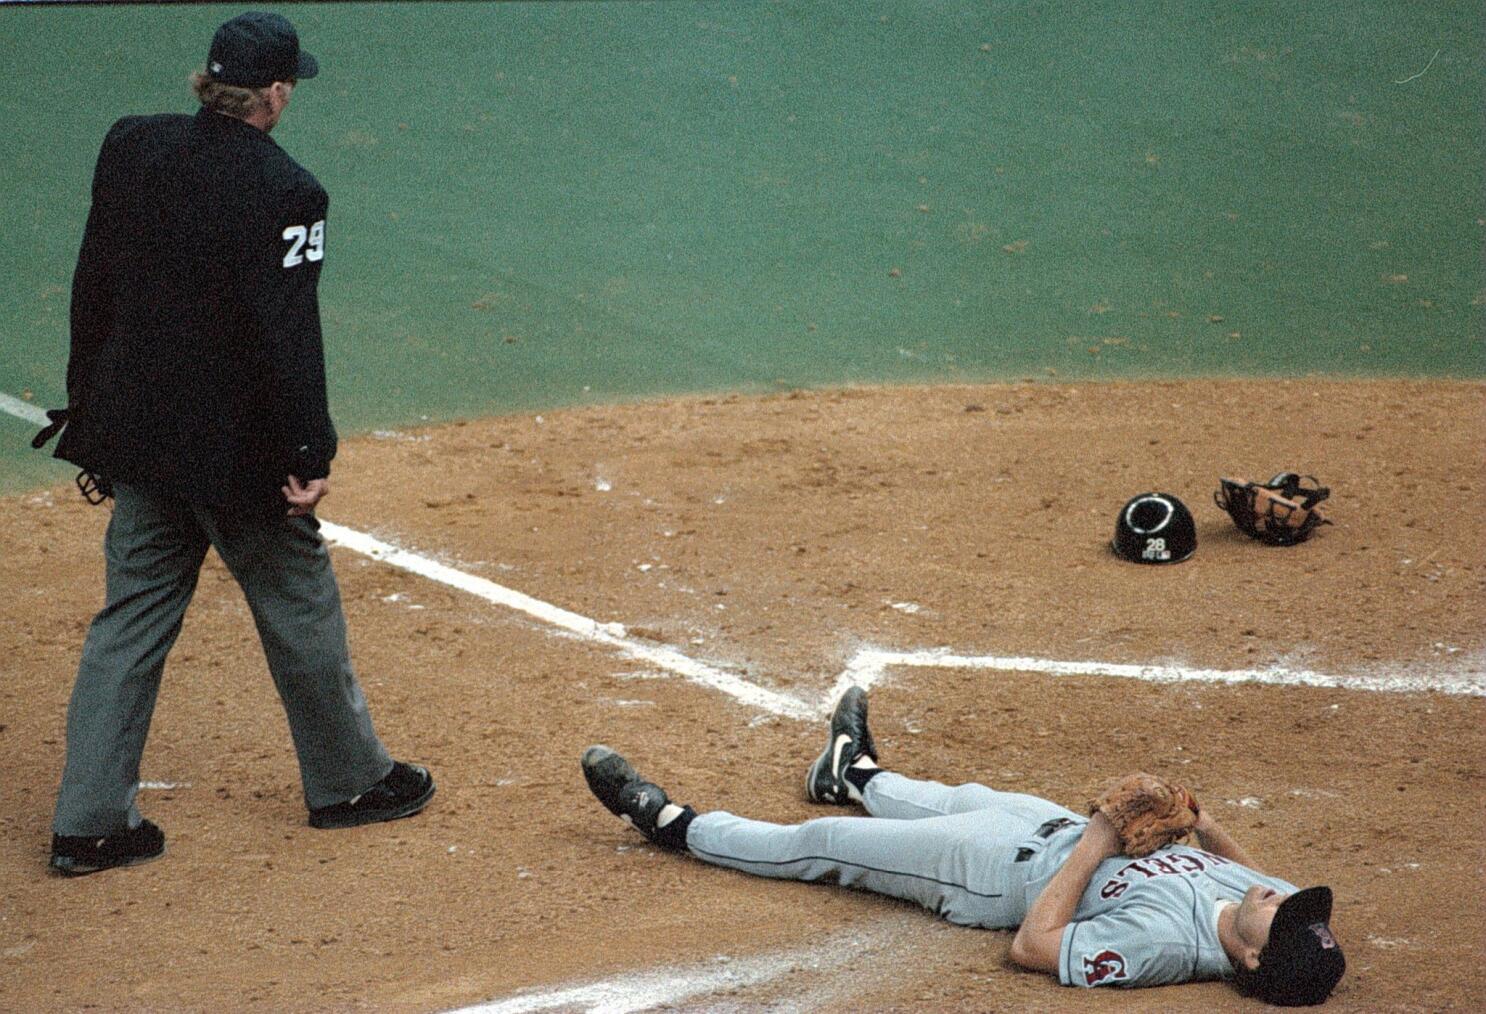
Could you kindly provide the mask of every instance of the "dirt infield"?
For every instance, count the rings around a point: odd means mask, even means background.
[[[1179,774],[1276,875],[1332,885],[1349,968],[1331,1010],[1475,1009],[1476,985],[1460,972],[1486,952],[1482,882],[1486,658],[1486,385],[1465,382],[1293,380],[861,389],[686,400],[498,418],[348,441],[323,517],[599,622],[623,624],[628,637],[817,707],[863,648],[1334,675],[1342,686],[1215,684],[893,663],[873,689],[874,729],[886,764],[917,776],[984,781],[1078,804],[1105,776],[1138,767]],[[424,816],[391,825],[325,833],[307,827],[290,743],[242,596],[212,555],[168,671],[143,769],[142,809],[166,829],[170,854],[150,866],[67,881],[45,873],[48,821],[63,754],[63,717],[83,632],[103,593],[99,541],[108,516],[61,488],[0,500],[0,827],[0,1008],[17,1009],[437,1010],[668,968],[706,988],[671,998],[682,1009],[1258,1009],[1219,983],[1082,997],[1007,964],[1010,934],[954,928],[900,902],[825,887],[758,880],[656,852],[588,797],[576,761],[587,742],[609,741],[685,802],[791,822],[822,813],[802,800],[803,770],[822,742],[823,724],[771,712],[648,663],[619,648],[343,549],[335,551],[359,672],[389,747],[434,769],[440,792]],[[1266,548],[1241,537],[1210,500],[1220,474],[1262,479],[1283,468],[1314,473],[1333,487],[1332,525],[1298,548]],[[1181,496],[1198,518],[1198,553],[1177,567],[1140,567],[1114,559],[1106,545],[1123,500],[1153,487]],[[1456,692],[1379,691],[1400,678],[1439,680]]]

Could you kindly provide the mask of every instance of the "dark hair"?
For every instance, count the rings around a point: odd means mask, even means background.
[[[1258,996],[1263,980],[1257,967],[1252,970],[1240,962],[1234,965],[1235,972],[1233,979],[1233,984],[1238,991],[1245,996]],[[1262,951],[1260,960],[1262,968]]]

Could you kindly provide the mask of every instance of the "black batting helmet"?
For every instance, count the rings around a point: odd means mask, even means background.
[[[1151,564],[1177,563],[1186,560],[1196,549],[1195,523],[1189,509],[1176,497],[1168,493],[1148,492],[1131,498],[1120,511],[1111,547],[1117,555],[1133,562]]]

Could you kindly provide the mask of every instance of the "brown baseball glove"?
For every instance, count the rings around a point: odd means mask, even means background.
[[[1285,472],[1262,484],[1221,477],[1219,489],[1214,493],[1215,503],[1228,513],[1240,531],[1262,542],[1274,545],[1291,545],[1304,541],[1321,525],[1331,523],[1317,506],[1330,495],[1329,487],[1320,486],[1314,477]]]
[[[1089,813],[1102,812],[1111,821],[1119,835],[1122,853],[1132,857],[1145,856],[1164,846],[1185,838],[1195,825],[1200,811],[1197,801],[1186,788],[1141,771],[1111,781],[1102,793],[1089,802]]]

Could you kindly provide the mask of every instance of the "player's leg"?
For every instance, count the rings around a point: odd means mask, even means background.
[[[877,764],[878,756],[868,724],[868,704],[865,690],[851,686],[842,696],[832,714],[827,746],[811,765],[806,774],[806,794],[812,801],[840,805],[858,801],[875,817],[912,820],[983,810],[997,810],[1009,824],[1028,823],[1032,830],[1046,821],[1062,818],[1077,819],[1077,815],[1063,807],[1031,795],[1000,792],[975,783],[951,787],[932,781],[910,779],[881,769]]]
[[[690,823],[686,839],[687,851],[703,861],[761,876],[806,881],[826,881],[915,902],[957,924],[1000,929],[1017,925],[1025,913],[1023,865],[1013,864],[1018,845],[1028,837],[1025,823],[988,820],[987,810],[911,821],[852,816],[819,818],[797,825],[779,825],[715,811],[699,814]]]
[[[103,837],[141,826],[141,817],[135,805],[140,764],[167,655],[180,631],[183,617],[194,591],[208,542],[183,503],[136,486],[122,483],[114,485],[115,502],[105,538],[106,604],[90,624],[67,714],[67,753],[53,823],[56,835]]]
[[[687,851],[703,861],[767,877],[812,881],[826,880],[916,902],[956,923],[999,928],[1016,925],[1025,913],[1025,881],[1029,865],[1016,862],[1019,847],[1025,845],[1036,826],[1013,820],[997,820],[990,810],[918,820],[888,820],[859,817],[822,818],[799,825],[781,825],[745,819],[722,811],[699,813],[671,802],[663,789],[643,779],[625,759],[607,747],[598,744],[585,751],[581,765],[592,792],[608,808],[656,844],[674,851]]]
[[[830,720],[828,741],[823,751],[807,769],[805,784],[807,798],[816,803],[840,805],[861,801],[857,777],[850,776],[851,769],[876,770],[877,751],[868,726],[868,707],[866,691],[858,686],[848,687],[836,704]]]
[[[244,591],[255,621],[273,679],[284,706],[299,762],[306,803],[312,811],[343,803],[365,793],[394,771],[393,760],[377,736],[363,692],[352,669],[340,596],[329,558],[314,517],[258,518],[202,509],[198,511],[214,545]]]
[[[585,750],[580,763],[585,779],[596,798],[610,811],[658,845],[674,851],[685,850],[687,830],[696,813],[691,807],[673,804],[663,789],[641,777],[626,759],[605,745],[595,744]]]
[[[1047,821],[1059,819],[1081,819],[1077,814],[1060,805],[1033,795],[999,791],[974,783],[951,786],[927,780],[912,779],[894,772],[879,769],[870,779],[864,780],[861,792],[863,805],[873,817],[913,820],[979,811],[994,813],[1004,820],[1033,829]]]

